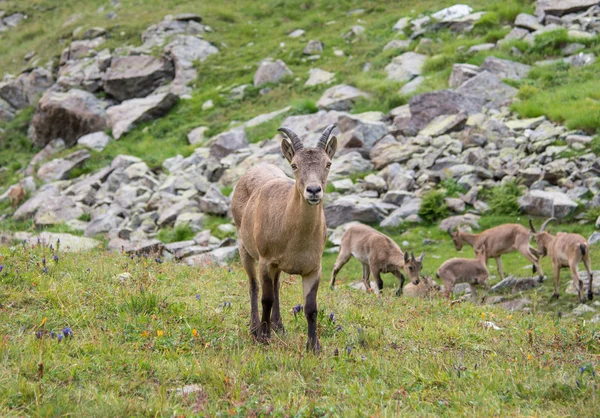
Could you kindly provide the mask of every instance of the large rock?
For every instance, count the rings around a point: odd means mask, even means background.
[[[498,109],[502,106],[508,105],[516,95],[518,90],[502,82],[498,76],[487,71],[484,71],[470,79],[460,86],[456,91],[467,97],[475,98],[477,100],[483,100],[488,108],[494,108]]]
[[[218,187],[213,184],[206,193],[199,201],[200,209],[203,213],[214,214],[214,215],[225,216],[229,209],[229,199],[223,195]]]
[[[373,165],[358,152],[349,152],[341,156],[337,157],[333,160],[328,180],[333,181],[348,177],[353,174],[369,171],[373,169]]]
[[[68,178],[71,171],[75,168],[81,167],[90,157],[88,150],[79,150],[63,158],[53,160],[44,164],[38,169],[37,174],[38,178],[45,182],[49,182],[59,180],[63,180]]]
[[[481,69],[486,70],[496,75],[502,79],[506,79],[519,80],[527,76],[531,68],[531,66],[512,61],[500,59],[493,56],[488,56],[481,65]]]
[[[412,52],[407,52],[394,58],[391,63],[386,66],[385,69],[387,73],[387,78],[391,80],[402,82],[407,82],[420,75],[421,75],[423,66],[427,58],[425,55]]]
[[[111,139],[108,135],[103,132],[93,132],[95,133],[88,134],[80,138],[77,142],[78,144],[86,147],[95,151],[100,152],[107,146]]]
[[[354,103],[360,98],[369,98],[368,94],[352,86],[341,84],[343,85],[337,85],[330,88],[325,91],[317,103],[317,106],[322,109],[346,111],[351,109]]]
[[[293,74],[291,70],[287,66],[282,60],[277,60],[273,62],[269,61],[262,61],[254,76],[254,86],[258,87],[264,84],[271,83],[276,83],[283,78],[287,76],[292,76]]]
[[[48,202],[54,200],[60,196],[59,190],[53,185],[45,185],[32,197],[24,203],[14,212],[13,217],[16,220],[24,220],[33,218],[33,217],[40,207],[44,206]]]
[[[542,17],[546,15],[562,16],[567,14],[585,10],[593,6],[600,4],[600,1],[596,0],[539,0],[535,11],[536,15]]]
[[[226,266],[238,256],[238,245],[233,246],[228,246],[216,249],[212,251],[205,253],[185,258],[183,261],[190,266],[202,266],[215,264],[221,266]]]
[[[57,84],[63,89],[68,90],[75,88],[85,90],[93,93],[101,89],[103,85],[106,69],[110,63],[112,58],[109,50],[105,49],[95,56],[67,62],[67,63],[59,68]]]
[[[457,4],[450,7],[441,10],[431,15],[433,18],[438,20],[445,21],[451,21],[462,18],[471,14],[473,10],[470,6],[462,4]]]
[[[27,240],[31,245],[35,245],[39,242],[48,245],[52,245],[57,251],[68,252],[78,252],[89,251],[99,247],[102,243],[97,240],[89,238],[81,237],[65,233],[42,232],[42,233],[35,235],[31,235]],[[59,246],[56,242],[60,242]]]
[[[399,226],[407,217],[418,214],[420,208],[421,202],[421,198],[413,198],[403,203],[401,207],[395,210],[386,217],[380,224],[381,227],[386,227],[386,228]]]
[[[113,137],[118,140],[124,133],[128,132],[140,123],[156,119],[165,115],[178,101],[179,97],[172,93],[152,95],[144,98],[127,100],[118,105],[108,108],[106,113],[108,117],[108,124],[112,129]]]
[[[61,64],[65,64],[69,61],[73,61],[95,53],[95,49],[97,48],[105,42],[105,37],[98,37],[94,39],[84,40],[76,40],[71,43],[69,47],[64,49],[61,54],[60,61]]]
[[[552,191],[535,190],[531,190],[519,199],[519,204],[522,211],[528,215],[550,217],[561,219],[573,213],[578,207],[577,203],[570,199],[565,193]]]
[[[321,84],[327,84],[331,82],[335,78],[335,74],[318,68],[314,68],[309,70],[309,77],[305,84],[306,87],[309,87]]]
[[[319,54],[323,52],[324,47],[324,43],[318,40],[310,40],[307,44],[303,51],[303,55],[308,55]]]
[[[514,23],[516,27],[523,28],[532,31],[536,31],[542,29],[543,25],[540,23],[536,17],[525,13],[520,13],[516,18]]]
[[[378,223],[383,219],[384,213],[372,202],[364,202],[345,197],[324,205],[327,227],[334,228],[352,221],[356,221],[364,223]]]
[[[118,100],[122,101],[135,98],[144,97],[166,82],[172,80],[174,76],[174,70],[172,62],[166,59],[143,55],[118,57],[113,58],[110,67],[107,69],[104,84],[104,90]]]
[[[62,223],[79,218],[83,214],[83,210],[70,198],[65,196],[58,196],[46,202],[40,207],[35,215],[34,220],[36,226],[42,226],[53,225]]]
[[[420,94],[412,97],[409,102],[411,115],[410,126],[416,130],[415,134],[420,130],[426,127],[432,120],[441,115],[451,115],[463,112],[469,115],[480,112],[486,100],[478,97],[467,96],[451,90],[441,90],[428,93]],[[466,84],[472,80],[471,78]]]
[[[449,79],[449,86],[452,88],[456,88],[460,87],[463,83],[477,75],[481,70],[478,66],[470,64],[453,64],[453,70]]]
[[[0,98],[0,121],[7,121],[13,119],[15,114],[15,109],[8,103],[7,102]]]
[[[34,104],[39,98],[54,82],[51,72],[43,68],[35,68],[29,72],[20,74],[17,78],[0,83],[0,98],[4,99],[9,104],[14,108],[20,109]]]
[[[364,148],[369,152],[376,142],[388,133],[388,129],[386,124],[382,122],[378,122],[366,121],[352,115],[339,117],[338,127],[343,134],[339,138],[340,148]]]
[[[211,144],[210,149],[210,155],[218,160],[236,151],[236,150],[249,147],[245,131],[243,128],[237,128],[232,130],[222,133],[210,139]]]
[[[476,229],[479,229],[479,225],[478,223],[480,216],[472,214],[466,214],[464,215],[459,215],[450,217],[443,220],[440,224],[439,229],[443,231],[453,230],[459,226],[464,225],[468,225]]]
[[[432,120],[426,127],[419,132],[419,135],[435,137],[454,131],[461,130],[465,125],[468,118],[466,113],[460,113],[453,115],[441,115]]]
[[[43,95],[39,102],[32,120],[33,135],[33,142],[38,146],[42,147],[54,139],[62,138],[67,146],[73,146],[79,138],[89,133],[105,130],[107,124],[107,120],[105,108],[105,104],[90,93],[86,91],[74,89],[64,93],[49,91]]]
[[[381,141],[374,146],[370,153],[371,162],[377,170],[381,169],[392,163],[404,163],[413,157],[413,154],[419,150],[419,147],[414,145],[395,142],[387,142]]]

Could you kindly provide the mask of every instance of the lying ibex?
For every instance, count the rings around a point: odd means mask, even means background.
[[[429,276],[425,276],[420,279],[418,284],[409,283],[404,287],[403,294],[406,297],[426,297],[434,295],[440,291],[440,286]]]
[[[294,132],[286,128],[279,129],[285,136],[281,144],[283,154],[293,169],[295,182],[274,165],[262,164],[249,169],[237,183],[231,201],[231,208],[238,234],[239,251],[242,263],[249,277],[251,314],[251,330],[257,339],[265,342],[270,337],[271,323],[276,330],[283,330],[279,304],[280,272],[302,276],[303,290],[305,301],[304,310],[308,325],[308,337],[307,348],[317,352],[320,348],[316,332],[317,306],[316,299],[321,271],[321,262],[326,240],[327,229],[322,203],[331,161],[336,152],[337,139],[329,136],[335,126],[331,125],[325,129],[315,148],[304,148],[302,142]],[[258,285],[255,262],[258,262],[258,273],[262,286],[262,321],[258,315]]]
[[[554,291],[553,298],[559,298],[559,290],[560,272],[563,267],[569,267],[571,270],[573,283],[578,292],[579,298],[581,303],[585,302],[583,283],[579,278],[578,269],[578,263],[583,262],[588,274],[589,279],[588,292],[587,296],[589,300],[593,300],[593,277],[590,258],[589,245],[586,239],[579,234],[558,232],[555,236],[545,230],[549,222],[556,219],[552,217],[543,223],[538,233],[535,228],[531,219],[529,221],[530,226],[534,239],[537,244],[540,258],[548,255],[552,262],[554,278]]]
[[[461,283],[468,283],[470,287],[472,296],[475,302],[478,302],[476,289],[475,285],[481,285],[487,292],[489,289],[488,278],[489,274],[487,269],[486,262],[487,258],[483,246],[475,249],[476,259],[455,258],[448,260],[441,265],[437,272],[437,277],[442,279],[445,289],[444,293],[445,297],[449,298],[456,284]]]
[[[526,227],[519,224],[504,224],[486,230],[478,234],[471,234],[461,231],[459,226],[454,232],[448,231],[453,241],[456,250],[460,251],[465,243],[470,245],[474,248],[483,247],[486,255],[486,263],[491,258],[495,258],[500,278],[502,281],[504,278],[504,273],[502,268],[501,255],[517,251],[533,263],[533,272],[538,272],[540,280],[544,277],[535,249],[530,246],[530,234]]]
[[[399,246],[390,238],[372,228],[365,225],[351,225],[342,235],[340,251],[333,269],[330,286],[333,290],[335,284],[336,276],[340,270],[353,256],[359,260],[363,267],[363,281],[367,291],[372,291],[369,279],[370,273],[375,277],[379,291],[383,289],[383,282],[380,276],[381,273],[392,273],[399,281],[399,287],[395,294],[401,297],[405,278],[401,271],[404,271],[416,286],[419,282],[420,274],[424,253],[416,260],[413,253],[410,258],[408,253],[403,253]]]
[[[11,206],[13,209],[17,207],[21,203],[25,200],[26,196],[26,190],[21,184],[17,184],[13,186],[12,186],[9,192],[9,199]]]

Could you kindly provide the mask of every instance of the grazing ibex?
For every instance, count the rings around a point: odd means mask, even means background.
[[[337,139],[329,136],[335,126],[331,125],[324,130],[315,148],[304,148],[300,138],[288,128],[279,129],[285,136],[281,144],[283,154],[292,167],[295,181],[286,176],[283,171],[274,165],[262,164],[249,169],[237,183],[231,201],[231,208],[238,235],[239,251],[242,263],[249,277],[251,314],[250,329],[258,340],[265,341],[270,337],[271,323],[276,330],[283,329],[279,303],[280,272],[302,276],[303,292],[305,300],[304,310],[308,325],[308,337],[307,348],[317,352],[320,348],[316,332],[317,306],[316,299],[321,271],[321,262],[326,240],[327,229],[322,203],[332,159],[337,149]],[[262,320],[258,319],[258,283],[256,269],[256,262],[262,287]]]
[[[20,203],[24,201],[26,197],[26,191],[24,187],[20,184],[15,184],[17,185],[12,186],[9,192],[9,199],[11,206],[13,209],[17,207]]]
[[[380,276],[381,273],[392,273],[399,281],[399,287],[395,294],[401,297],[405,278],[402,271],[406,273],[414,284],[418,285],[424,253],[417,259],[407,253],[403,253],[399,246],[390,238],[385,235],[366,225],[359,224],[350,226],[342,235],[340,251],[333,269],[330,286],[333,290],[335,284],[336,276],[340,270],[353,256],[359,260],[363,267],[363,281],[367,291],[372,291],[369,280],[370,273],[375,277],[379,291],[383,289],[383,282]]]
[[[495,258],[500,278],[502,281],[504,278],[504,273],[502,268],[501,255],[517,251],[533,263],[533,272],[538,272],[540,280],[544,277],[535,249],[530,246],[530,234],[526,227],[519,224],[504,224],[486,230],[478,234],[472,234],[464,232],[458,227],[454,232],[448,231],[453,241],[456,250],[460,251],[465,243],[470,245],[474,248],[483,247],[486,255],[486,263],[491,258]]]
[[[441,265],[437,272],[437,277],[442,279],[445,289],[444,296],[449,298],[456,284],[461,283],[468,283],[470,287],[472,296],[475,302],[478,301],[475,285],[481,285],[486,291],[489,290],[488,277],[489,275],[486,264],[488,259],[483,248],[483,246],[475,249],[476,259],[456,258],[448,260]]]
[[[536,231],[531,218],[529,222],[532,234],[537,245],[540,258],[548,255],[552,262],[554,278],[554,291],[553,298],[557,299],[559,296],[559,290],[560,272],[563,267],[569,267],[571,270],[573,283],[578,292],[579,298],[581,303],[585,302],[583,283],[579,278],[578,269],[578,263],[583,262],[588,274],[589,279],[588,292],[587,296],[589,300],[593,300],[593,277],[590,258],[589,245],[586,239],[579,234],[558,232],[555,236],[546,230],[548,223],[557,219],[553,218],[549,218],[542,225],[539,232]]]
[[[404,287],[403,294],[406,297],[420,297],[422,298],[434,295],[435,294],[440,291],[440,286],[429,276],[423,276],[417,285],[412,284],[414,283],[409,283]]]

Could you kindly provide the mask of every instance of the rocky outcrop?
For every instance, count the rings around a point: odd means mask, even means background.
[[[173,79],[174,75],[174,70],[172,62],[164,58],[158,58],[151,56],[140,55],[134,56],[116,57],[112,59],[110,67],[107,69],[104,84],[104,90],[108,93],[120,101],[136,98],[145,97],[161,85]]]
[[[424,55],[412,52],[407,52],[394,58],[390,64],[385,67],[388,79],[401,82],[407,82],[422,74],[422,69],[427,57]]]
[[[89,151],[84,150],[79,150],[63,158],[53,160],[42,165],[37,172],[37,177],[44,182],[48,182],[67,179],[72,170],[75,168],[81,167],[90,157]]]
[[[104,130],[107,126],[105,104],[90,93],[82,90],[73,89],[65,93],[49,91],[40,99],[32,120],[32,136],[34,144],[41,147],[47,144],[53,139],[62,138],[67,146],[73,146],[80,137],[90,133]]]
[[[163,116],[176,104],[179,99],[177,95],[170,93],[164,93],[150,96],[140,99],[135,99],[127,100],[118,105],[108,108],[106,112],[108,120],[108,125],[112,130],[113,138],[118,139],[124,134],[128,132],[139,123],[150,121]]]
[[[11,79],[6,79],[0,83],[0,97],[14,109],[20,109],[35,104],[40,97],[54,82],[52,74],[47,70],[43,68],[36,68],[28,72],[20,74],[18,77]]]
[[[352,86],[346,85],[337,85],[330,88],[325,91],[317,103],[317,106],[322,109],[331,110],[340,110],[345,111],[351,109],[352,105],[360,98],[369,98],[368,94]]]
[[[268,83],[277,83],[283,78],[287,76],[292,76],[293,74],[284,62],[280,60],[273,61],[265,61],[261,62],[254,76],[254,86],[258,87]]]

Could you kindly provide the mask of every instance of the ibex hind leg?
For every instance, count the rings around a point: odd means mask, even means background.
[[[272,329],[276,332],[285,332],[280,311],[280,301],[279,297],[280,287],[280,279],[281,271],[277,271],[274,276],[274,301],[273,308],[271,316],[271,323]]]
[[[239,244],[239,252],[242,264],[247,273],[249,281],[249,291],[251,310],[250,332],[256,337],[258,337],[260,327],[260,323],[258,311],[258,300],[259,286],[256,274],[256,262],[246,250],[241,241]]]
[[[330,284],[330,289],[334,289],[336,279],[337,275],[343,266],[349,261],[352,256],[350,252],[346,252],[343,248],[336,260],[332,273]]]
[[[588,281],[588,292],[587,294],[588,300],[593,300],[593,275],[592,271],[591,266],[589,251],[588,252],[583,258],[583,262],[587,272],[589,280]]]
[[[274,301],[274,271],[266,264],[259,263],[259,270],[261,279],[262,291],[261,301],[262,305],[262,315],[259,336],[258,334],[259,341],[266,342],[270,339],[271,327],[271,312]]]

